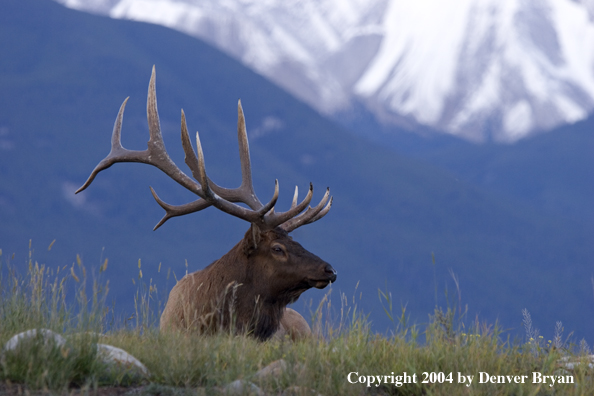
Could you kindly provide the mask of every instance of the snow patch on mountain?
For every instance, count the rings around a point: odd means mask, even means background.
[[[415,2],[392,2],[386,16],[391,29],[386,29],[381,48],[354,89],[355,94],[365,99],[374,112],[387,119],[394,115],[409,117],[415,120],[473,140],[515,141],[538,129],[546,130],[565,122],[574,122],[585,117],[594,107],[594,26],[585,7],[569,0],[546,0],[530,1],[502,0],[496,1],[458,0],[455,8],[438,0],[424,0]]]
[[[436,0],[300,0],[56,0],[69,7],[126,19],[138,20],[164,25],[203,39],[224,51],[326,114],[345,113],[354,102],[362,103],[384,123],[417,122],[474,141],[494,140],[512,142],[536,132],[585,118],[594,108],[594,0],[458,0],[451,2]]]

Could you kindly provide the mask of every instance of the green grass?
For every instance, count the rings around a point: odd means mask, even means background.
[[[28,344],[17,353],[5,353],[0,362],[0,381],[6,384],[20,384],[31,390],[67,391],[77,386],[92,391],[106,386],[138,387],[137,394],[156,395],[223,394],[223,386],[240,378],[255,383],[267,394],[276,395],[293,386],[299,386],[303,394],[342,395],[549,395],[594,395],[594,381],[591,372],[583,365],[571,372],[561,370],[557,360],[570,354],[574,360],[585,359],[587,346],[583,345],[580,353],[566,341],[561,341],[560,324],[555,341],[546,343],[531,326],[529,313],[525,310],[524,319],[528,335],[526,342],[509,340],[498,326],[468,320],[460,307],[436,308],[425,325],[409,324],[405,308],[397,316],[393,311],[391,295],[379,291],[380,301],[394,325],[389,335],[373,334],[365,315],[357,310],[356,300],[340,296],[340,306],[333,308],[330,298],[325,298],[312,311],[312,327],[316,336],[297,343],[272,341],[261,343],[249,337],[224,333],[213,336],[163,334],[158,331],[156,289],[144,283],[140,271],[136,284],[136,314],[128,320],[117,320],[104,303],[109,288],[101,280],[107,265],[106,260],[93,276],[78,259],[73,265],[53,268],[38,263],[29,255],[28,272],[23,276],[5,264],[0,270],[0,345],[4,345],[14,334],[34,328],[47,328],[65,336],[68,342],[67,346],[46,345],[40,340]],[[122,372],[113,372],[97,361],[94,346],[98,341],[124,349],[144,363],[152,375],[149,381],[136,380]],[[479,383],[479,372],[507,376],[528,376],[525,384]],[[284,359],[288,368],[279,376],[258,381],[254,373],[278,359]],[[397,386],[390,383],[376,386],[377,380],[367,387],[368,376],[398,376],[405,372],[417,381]],[[574,384],[532,384],[533,371],[545,375],[573,375]],[[471,387],[459,383],[459,376],[475,375]]]

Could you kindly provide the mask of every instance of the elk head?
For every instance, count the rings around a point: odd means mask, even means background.
[[[317,256],[308,251],[290,237],[287,232],[280,227],[265,231],[253,230],[257,226],[252,225],[243,240],[244,244],[245,254],[252,269],[254,277],[263,281],[258,284],[254,283],[254,289],[260,289],[258,294],[262,296],[269,296],[277,300],[281,300],[288,304],[293,303],[306,290],[313,287],[323,289],[331,282],[336,281],[336,271],[328,264]],[[259,239],[256,244],[252,241],[255,234]]]
[[[238,105],[238,135],[242,180],[239,188],[231,189],[220,187],[207,176],[200,138],[196,132],[196,152],[192,147],[183,110],[181,114],[181,138],[187,164],[194,179],[190,178],[173,163],[164,146],[157,109],[155,83],[156,75],[153,67],[148,93],[147,114],[150,137],[146,151],[136,151],[123,148],[121,141],[121,131],[123,115],[128,98],[122,104],[116,119],[111,140],[111,152],[95,168],[83,186],[75,192],[80,193],[89,186],[99,172],[118,162],[140,162],[155,166],[181,185],[199,197],[193,202],[177,206],[164,203],[151,187],[152,195],[166,213],[156,226],[155,230],[171,218],[192,213],[213,206],[224,212],[249,222],[251,226],[242,241],[221,258],[202,270],[187,275],[173,288],[161,319],[161,327],[185,328],[194,326],[200,327],[204,317],[211,315],[217,303],[232,284],[238,286],[236,296],[229,301],[237,315],[236,330],[249,332],[261,339],[267,339],[277,330],[286,305],[294,301],[306,290],[312,287],[323,288],[336,280],[336,272],[330,265],[306,250],[287,234],[294,229],[321,219],[331,208],[332,200],[327,189],[321,201],[314,207],[309,206],[313,195],[313,187],[311,183],[305,198],[299,203],[297,186],[290,209],[284,212],[276,212],[274,208],[279,194],[279,186],[276,180],[273,197],[264,205],[258,198],[253,189],[248,141],[241,101]],[[228,328],[232,322],[231,317],[221,317],[216,320],[218,327]],[[247,207],[241,206],[236,203],[244,203]],[[254,317],[255,310],[261,313]]]

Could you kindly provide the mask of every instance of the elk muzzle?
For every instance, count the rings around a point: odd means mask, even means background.
[[[309,286],[321,289],[325,288],[330,282],[334,283],[337,278],[337,273],[335,269],[329,264],[325,263],[322,273],[321,277],[316,279],[312,278],[308,279]]]

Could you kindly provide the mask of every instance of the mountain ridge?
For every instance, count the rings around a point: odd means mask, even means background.
[[[421,124],[442,132],[477,142],[494,141],[512,143],[533,134],[586,118],[594,109],[594,52],[587,50],[594,47],[594,1],[546,0],[537,2],[458,0],[455,6],[435,0],[425,0],[413,3],[393,0],[307,1],[303,2],[211,1],[132,0],[106,1],[56,0],[70,7],[101,13],[116,18],[146,21],[167,26],[203,39],[236,58],[323,113],[338,117],[356,103],[363,104],[381,123],[408,126]]]

